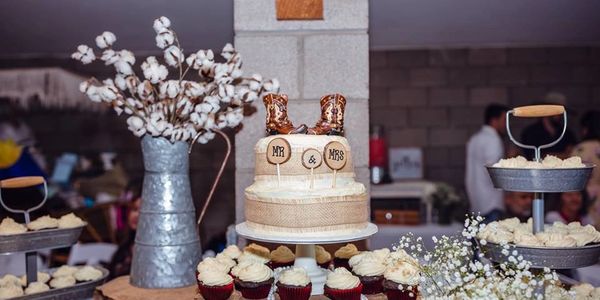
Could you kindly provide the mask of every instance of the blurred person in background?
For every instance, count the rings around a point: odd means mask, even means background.
[[[593,224],[591,220],[587,215],[587,204],[586,193],[577,191],[578,192],[566,192],[560,193],[558,206],[557,210],[550,211],[546,215],[546,223],[560,222],[566,224],[573,222],[579,222],[583,225]]]
[[[559,138],[562,132],[563,126],[563,114],[553,116],[538,118],[539,120],[525,128],[522,133],[520,142],[524,144],[538,146],[550,143]],[[564,159],[569,157],[576,143],[574,132],[567,128],[563,137],[558,143],[551,147],[544,149],[542,156],[547,154],[556,156]],[[545,102],[549,104],[561,105],[565,106],[566,102],[566,98],[563,94],[555,92],[550,92],[545,97]],[[524,156],[529,160],[533,160],[535,156],[533,149],[523,149]]]
[[[583,116],[580,123],[581,127],[581,131],[582,141],[575,146],[572,155],[581,157],[583,162],[596,165],[587,184],[586,191],[591,203],[589,213],[591,220],[596,228],[600,228],[600,111],[596,110],[586,112]]]
[[[485,166],[496,162],[504,157],[504,149],[502,137],[505,133],[507,107],[499,104],[490,104],[485,108],[484,124],[479,131],[472,136],[467,143],[466,150],[466,172],[465,183],[468,196],[470,200],[472,213],[479,213],[486,218],[486,222],[498,220],[505,212],[504,200],[502,191],[494,188]]]
[[[110,272],[110,276],[113,278],[129,274],[131,266],[135,236],[142,199],[142,180],[132,180],[123,195],[132,201],[127,205],[126,220],[127,227],[122,234],[122,241],[117,250],[113,256],[108,268]]]
[[[532,202],[534,197],[533,193],[523,192],[516,192],[510,191],[505,193],[506,197],[505,198],[506,211],[501,219],[511,218],[516,217],[522,222],[526,222],[532,215]]]

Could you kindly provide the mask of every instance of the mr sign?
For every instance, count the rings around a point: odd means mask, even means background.
[[[291,155],[291,148],[289,143],[285,139],[281,138],[275,138],[268,144],[267,149],[267,159],[269,163],[274,164],[282,164],[286,162],[290,159]]]

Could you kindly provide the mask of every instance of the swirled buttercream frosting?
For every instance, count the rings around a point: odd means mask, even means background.
[[[327,275],[327,279],[326,284],[329,288],[336,289],[344,290],[348,289],[352,289],[359,286],[360,282],[359,278],[344,268],[337,268],[332,272]]]
[[[302,268],[293,267],[295,268],[288,269],[282,272],[279,277],[278,281],[282,284],[294,286],[306,286],[310,283],[310,279],[307,274],[305,270]]]

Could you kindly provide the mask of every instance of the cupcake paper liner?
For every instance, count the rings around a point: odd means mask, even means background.
[[[360,284],[356,287],[351,289],[334,289],[330,288],[326,285],[325,284],[324,290],[324,294],[329,298],[333,300],[359,300],[361,299],[361,295],[363,288],[363,286],[364,285]]]
[[[262,284],[255,287],[245,287],[240,284],[237,284],[236,287],[240,292],[244,298],[249,299],[263,299],[268,297],[271,289],[271,285],[272,284],[268,283],[266,284]]]
[[[306,286],[289,286],[278,283],[277,286],[277,292],[281,300],[306,300],[310,298],[312,289],[312,283],[310,283]]]
[[[388,299],[389,300],[408,300],[417,299],[418,293],[418,289],[414,286],[412,290],[402,289],[404,290],[394,289],[385,289],[385,293]]]
[[[366,295],[378,294],[383,292],[383,276],[379,276],[382,278],[376,279],[364,280],[364,276],[359,276],[359,278],[363,286],[363,288],[362,293]]]
[[[208,286],[201,283],[198,284],[199,290],[202,296],[206,300],[224,300],[228,299],[231,295],[234,289],[234,285],[232,281],[232,283],[222,286]]]

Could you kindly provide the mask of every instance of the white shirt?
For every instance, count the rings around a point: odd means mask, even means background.
[[[467,192],[471,205],[471,211],[474,213],[480,213],[484,215],[495,209],[499,209],[504,210],[503,191],[494,188],[489,175],[484,165],[496,163],[503,157],[504,153],[503,143],[499,135],[495,129],[485,124],[480,130],[471,137],[467,143],[466,171],[465,184]]]

